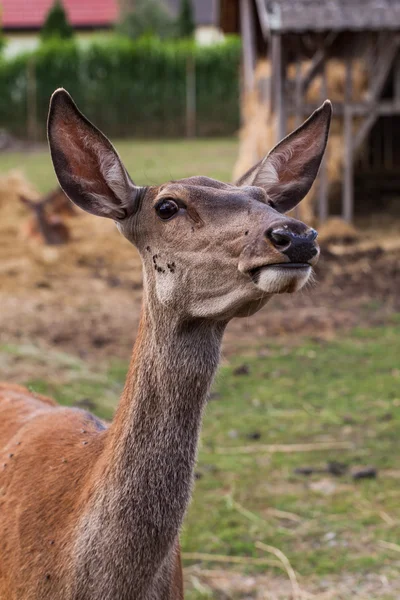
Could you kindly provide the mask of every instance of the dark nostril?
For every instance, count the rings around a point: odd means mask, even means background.
[[[271,229],[266,232],[267,237],[277,249],[282,250],[289,248],[291,241],[291,237],[290,233],[285,231],[281,229],[277,230]]]

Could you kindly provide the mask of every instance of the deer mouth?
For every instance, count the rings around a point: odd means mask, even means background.
[[[312,266],[308,263],[289,263],[266,264],[249,270],[248,273],[254,284],[264,292],[269,293],[292,293],[301,289],[310,278],[312,271]]]
[[[248,272],[252,280],[256,283],[259,276],[263,269],[275,269],[294,270],[294,271],[307,269],[311,269],[311,265],[308,263],[278,263],[274,264],[269,264],[260,266],[249,270]]]

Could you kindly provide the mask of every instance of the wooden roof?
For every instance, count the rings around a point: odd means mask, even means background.
[[[359,31],[400,30],[400,0],[257,0],[259,15],[263,25],[273,32],[292,32],[321,31]]]

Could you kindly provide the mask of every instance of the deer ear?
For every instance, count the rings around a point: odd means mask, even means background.
[[[301,126],[285,138],[263,159],[238,180],[237,186],[249,185],[263,187],[268,195],[271,205],[282,214],[294,208],[308,193],[317,175],[327,143],[332,111],[331,101],[326,101],[323,105],[311,115],[309,119]]]
[[[117,220],[121,220],[135,212],[139,188],[133,184],[111,142],[81,114],[69,94],[63,89],[57,89],[51,97],[48,121],[48,136],[52,160],[57,177],[61,187],[69,198],[78,206],[89,213]]]

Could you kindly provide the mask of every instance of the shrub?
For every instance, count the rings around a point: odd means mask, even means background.
[[[63,39],[69,39],[73,37],[74,33],[73,29],[69,22],[64,8],[62,4],[61,0],[56,0],[49,11],[40,34],[42,41],[45,41],[55,37]]]
[[[195,29],[195,25],[194,21],[192,1],[190,0],[180,0],[180,9],[177,21],[177,33],[179,37],[184,38],[189,38],[193,36]]]
[[[188,57],[193,57],[196,73],[197,130],[199,135],[231,134],[237,129],[239,118],[239,81],[240,43],[237,38],[228,38],[222,43],[208,47],[197,46],[189,40],[165,41],[145,38],[135,42],[125,38],[112,38],[82,46],[72,41],[52,39],[40,46],[36,52],[18,56],[10,60],[0,59],[0,127],[5,127],[11,132],[24,137],[27,130],[27,105],[30,101],[27,83],[28,63],[34,64],[38,130],[44,136],[50,94],[58,87],[65,87],[72,95],[83,112],[110,136],[180,136],[185,134],[186,68]]]
[[[159,0],[136,0],[135,8],[124,16],[121,22],[117,27],[117,32],[134,40],[143,37],[157,37],[164,39],[172,37],[175,31],[175,24],[166,6]]]

